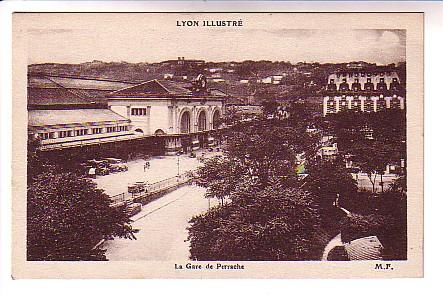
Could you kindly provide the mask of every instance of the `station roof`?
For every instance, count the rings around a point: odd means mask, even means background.
[[[69,76],[60,76],[45,74],[30,74],[28,78],[28,87],[49,88],[60,87],[64,88],[73,89],[98,90],[107,91],[114,91],[126,87],[137,84],[138,83],[130,82],[118,81],[101,79],[97,79],[78,76],[79,77]]]
[[[121,89],[110,93],[106,97],[121,97],[128,98],[151,97],[176,97],[199,98],[205,97],[218,98],[223,98],[227,97],[226,93],[216,89],[208,89],[198,92],[193,91],[193,85],[189,82],[181,82],[169,80],[163,80],[156,79],[148,81],[139,84]]]
[[[115,122],[128,121],[127,119],[120,115],[108,109],[75,109],[73,110],[32,110],[28,111],[28,125],[33,127],[50,126],[62,125],[77,124],[93,123],[106,122]]]
[[[90,78],[76,77],[58,76],[38,74],[30,74],[28,77],[28,86],[27,90],[28,104],[33,105],[67,104],[72,104],[98,102],[104,101],[104,98],[106,94],[119,89],[136,84],[127,82],[94,79]]]

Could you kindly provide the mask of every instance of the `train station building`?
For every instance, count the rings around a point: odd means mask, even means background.
[[[135,142],[144,149],[155,144],[156,151],[161,150],[166,154],[175,154],[179,151],[188,151],[210,145],[215,139],[220,119],[224,114],[227,95],[219,90],[207,88],[205,76],[199,75],[197,80],[190,82],[180,82],[169,80],[152,80],[140,83],[104,81],[71,77],[56,77],[34,76],[28,77],[28,133],[41,141],[41,150],[59,150],[69,148],[81,148],[87,146],[103,146],[116,143],[121,146],[126,143],[133,147]],[[98,104],[90,101],[98,101]]]

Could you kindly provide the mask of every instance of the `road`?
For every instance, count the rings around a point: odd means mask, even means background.
[[[140,160],[129,161],[127,164],[129,169],[125,172],[112,173],[104,176],[98,176],[93,180],[97,183],[97,187],[104,190],[110,197],[127,191],[129,184],[139,181],[146,181],[152,183],[172,177],[176,176],[178,172],[183,173],[190,170],[195,170],[198,166],[203,165],[195,158],[191,158],[187,155],[181,155],[180,157],[174,156],[161,156],[150,158],[150,168],[145,170],[144,165],[146,161],[139,159]],[[213,153],[205,152],[205,158],[222,153],[211,152]],[[197,156],[201,156],[202,151],[201,150],[197,152]],[[180,165],[180,171],[178,171],[178,161]]]
[[[322,261],[327,261],[328,259],[327,260],[330,251],[334,249],[335,247],[339,246],[343,246],[343,244],[341,238],[341,233],[339,233],[339,234],[330,240],[326,246],[323,252],[322,259]]]
[[[146,260],[150,261],[185,260],[189,260],[189,242],[186,241],[188,233],[186,228],[190,225],[188,222],[192,216],[202,213],[208,210],[208,200],[204,198],[205,190],[206,189],[194,186],[184,186],[144,206],[140,213],[132,217],[133,223],[133,227],[141,230],[136,234],[137,240],[121,239],[117,239],[105,242],[103,248],[107,249],[106,256],[111,261],[135,261]],[[211,205],[215,205],[216,201],[212,200]]]
[[[357,180],[358,187],[361,189],[365,189],[371,191],[372,191],[372,184],[369,179],[366,173],[358,173],[360,174],[351,173],[352,177],[356,180]],[[385,192],[389,188],[390,184],[398,178],[398,175],[392,174],[385,174],[387,175],[383,175],[384,188]],[[381,179],[380,175],[378,175],[376,181],[375,189],[377,193],[382,191],[380,183]]]

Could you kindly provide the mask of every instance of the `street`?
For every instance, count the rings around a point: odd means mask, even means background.
[[[137,240],[121,239],[110,240],[104,243],[103,248],[107,249],[106,256],[110,261],[123,261],[148,260],[152,261],[181,260],[189,260],[189,243],[185,241],[187,238],[188,233],[186,229],[189,225],[188,221],[195,215],[205,212],[208,208],[208,200],[204,198],[205,189],[200,187],[188,185],[180,188],[144,206],[141,212],[131,218],[135,221],[132,224],[133,228],[141,230],[136,234]],[[217,201],[211,199],[211,207],[217,204]]]
[[[144,169],[145,160],[140,159],[127,162],[128,167],[128,171],[115,173],[103,176],[98,176],[94,179],[99,189],[103,189],[110,197],[128,191],[128,185],[135,182],[142,181],[146,181],[152,183],[176,176],[180,171],[180,175],[186,171],[195,170],[198,166],[203,165],[195,158],[191,158],[185,154],[180,156],[161,156],[153,157],[149,160],[150,164],[150,168]],[[220,153],[212,152],[212,153],[205,151],[205,157],[209,157]],[[197,151],[197,157],[202,156],[203,151]],[[178,162],[180,168],[178,170]]]
[[[372,184],[369,179],[367,175],[368,174],[362,173],[351,173],[352,177],[357,181],[358,188],[372,191]],[[398,178],[398,175],[392,174],[385,174],[383,176],[384,190],[385,190],[389,189],[390,183],[391,185],[394,181],[394,180]],[[376,192],[381,192],[382,188],[380,183],[381,179],[380,175],[378,175],[376,181],[375,188]]]

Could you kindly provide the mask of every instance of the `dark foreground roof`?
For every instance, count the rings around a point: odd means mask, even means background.
[[[382,244],[376,236],[369,236],[354,240],[349,243],[344,244],[345,249],[351,261],[352,260],[381,260],[382,256],[381,252],[383,248]]]

